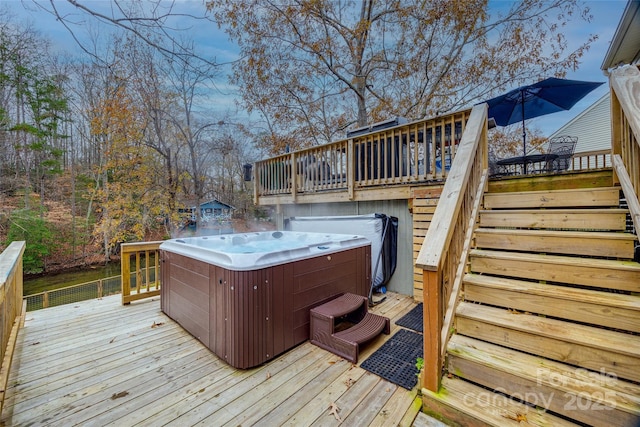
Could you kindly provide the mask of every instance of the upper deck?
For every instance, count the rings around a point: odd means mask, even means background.
[[[325,145],[308,148],[267,159],[255,164],[255,201],[258,205],[395,199],[408,198],[410,187],[421,184],[443,182],[448,174],[471,111],[465,110],[447,115],[379,129],[374,124],[369,132],[357,135]],[[395,189],[393,193],[383,190],[391,186]]]

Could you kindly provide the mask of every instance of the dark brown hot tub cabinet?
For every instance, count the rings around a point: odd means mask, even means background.
[[[261,364],[309,339],[310,309],[346,292],[366,296],[370,285],[371,259],[371,248],[367,245],[250,271],[236,271],[172,252],[161,250],[162,275],[161,304],[162,310],[222,359],[236,368],[250,368]]]

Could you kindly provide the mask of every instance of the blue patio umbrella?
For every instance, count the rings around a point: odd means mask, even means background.
[[[525,120],[565,110],[569,110],[582,98],[602,84],[602,82],[590,82],[553,78],[548,78],[534,84],[520,87],[504,94],[486,101],[488,105],[488,117],[494,119],[497,125],[506,126],[515,123],[522,122],[523,136],[523,155],[526,155],[526,139]]]

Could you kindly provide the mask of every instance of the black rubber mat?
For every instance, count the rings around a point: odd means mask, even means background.
[[[395,334],[365,361],[361,365],[362,368],[404,388],[410,390],[417,384],[417,372],[416,361],[418,357],[422,357],[423,349],[423,336],[408,330],[402,329]]]
[[[395,322],[397,325],[420,332],[423,332],[423,303],[420,303],[404,316]]]

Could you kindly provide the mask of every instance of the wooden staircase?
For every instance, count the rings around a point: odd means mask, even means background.
[[[444,375],[439,393],[425,392],[423,410],[453,425],[519,425],[560,426],[565,425],[640,426],[640,265],[637,261],[637,238],[626,229],[627,210],[619,208],[620,193],[617,187],[554,190],[542,189],[523,192],[491,192],[484,195],[484,209],[480,213],[461,298],[456,310],[453,334],[448,343]]]

